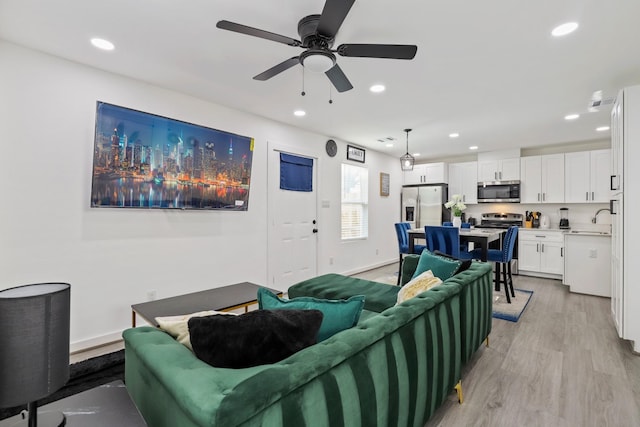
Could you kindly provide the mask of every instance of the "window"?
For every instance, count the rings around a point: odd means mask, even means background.
[[[366,238],[368,235],[368,170],[363,167],[346,164],[342,164],[342,180],[341,203],[341,239],[345,240],[350,239]]]

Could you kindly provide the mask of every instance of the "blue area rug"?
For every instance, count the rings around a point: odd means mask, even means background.
[[[511,304],[507,303],[504,291],[498,292],[494,291],[493,296],[493,317],[513,322],[517,322],[524,312],[531,298],[533,291],[518,289],[514,289],[515,295],[517,296],[511,298]]]

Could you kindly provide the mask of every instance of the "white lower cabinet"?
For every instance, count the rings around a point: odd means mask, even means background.
[[[612,248],[610,235],[595,235],[566,233],[565,238],[566,249],[564,283],[570,287],[570,291],[580,293],[605,297],[611,297],[611,256]]]
[[[551,230],[543,230],[520,228],[518,240],[519,241],[518,252],[518,268],[519,274],[549,278],[561,279],[564,272],[564,243],[563,232]]]

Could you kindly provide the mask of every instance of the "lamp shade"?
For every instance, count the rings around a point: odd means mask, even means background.
[[[36,401],[49,395],[63,386],[69,379],[70,304],[70,285],[66,283],[43,283],[16,287],[0,291],[0,407],[12,407]]]

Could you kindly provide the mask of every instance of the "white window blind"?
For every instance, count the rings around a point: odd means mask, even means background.
[[[342,180],[341,203],[341,240],[351,239],[366,238],[368,235],[368,170],[363,167],[346,164],[342,164]]]

